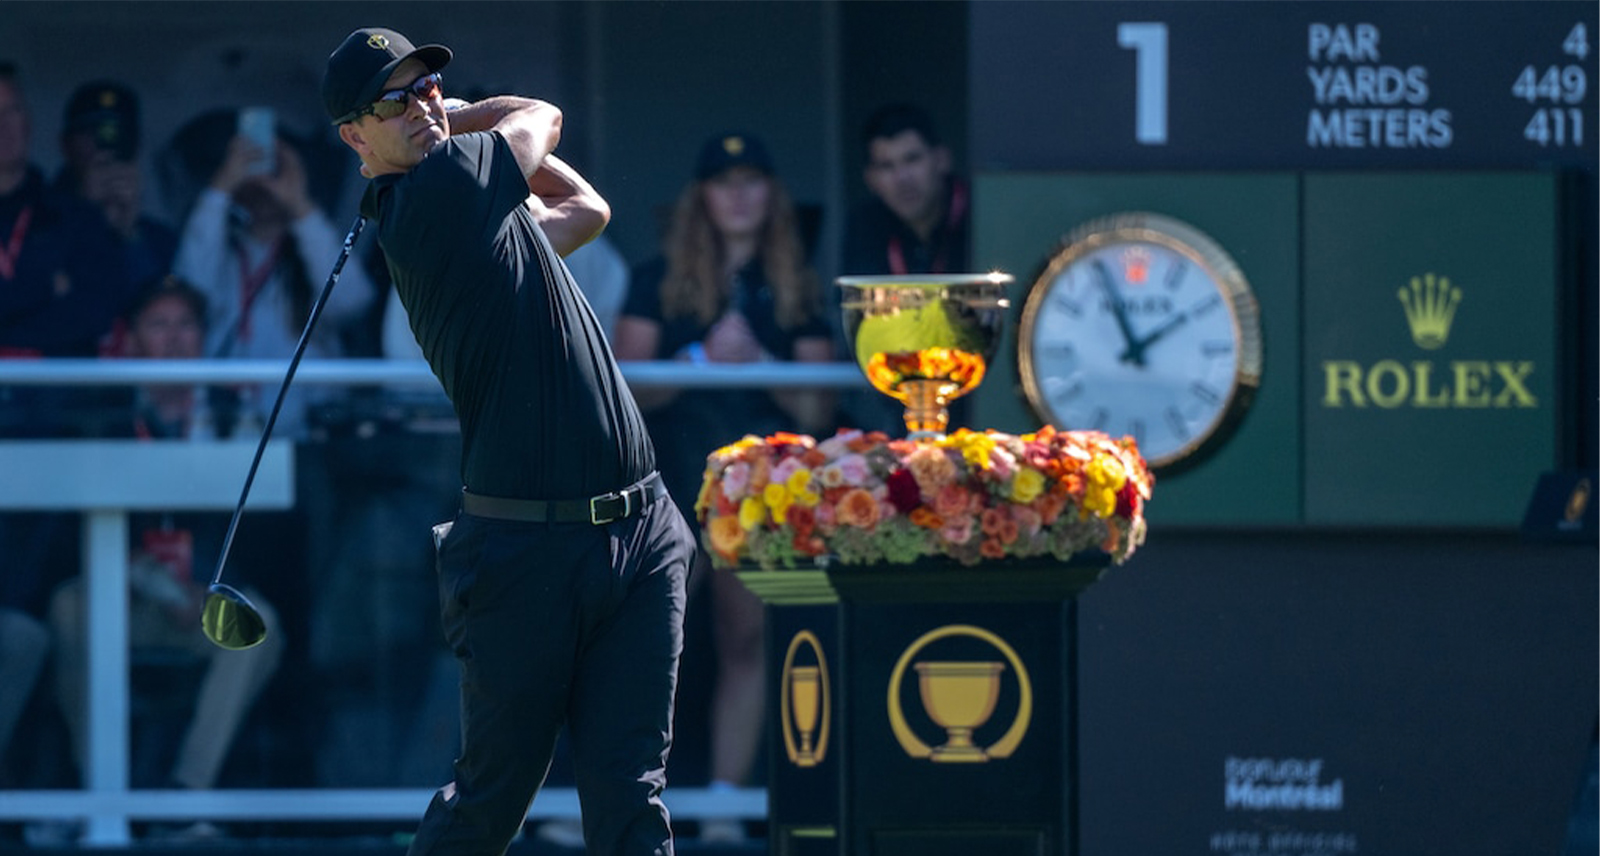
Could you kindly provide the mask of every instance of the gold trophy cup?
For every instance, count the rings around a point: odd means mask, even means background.
[[[836,279],[841,295],[844,333],[859,366],[873,387],[905,404],[904,418],[911,439],[942,436],[948,426],[948,403],[980,385],[998,346],[1010,304],[1006,292],[1015,277],[999,272],[986,274],[851,276]]]
[[[815,757],[814,740],[820,712],[820,669],[816,666],[795,666],[790,673],[792,711],[794,724],[800,735],[800,747],[793,760],[800,766],[812,766],[819,760]]]
[[[997,701],[1000,683],[999,675],[1006,668],[1003,663],[984,661],[928,661],[916,663],[914,667],[919,675],[919,688],[924,707],[934,722],[945,729],[948,737],[946,744],[932,749],[931,760],[945,762],[981,762],[989,760],[987,753],[972,741],[973,732],[990,719]]]

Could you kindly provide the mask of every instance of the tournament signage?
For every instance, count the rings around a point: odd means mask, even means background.
[[[1305,516],[1309,523],[1516,526],[1538,475],[1556,465],[1557,350],[1549,331],[1556,326],[1558,229],[1555,181],[1550,175],[1511,173],[1447,173],[1398,175],[1310,174],[1304,180],[1305,242],[1303,412],[1305,431]]]
[[[1106,3],[982,4],[974,10],[973,90],[987,95],[974,100],[971,121],[976,164],[980,169],[1131,168],[1453,167],[1545,163],[1593,167],[1596,148],[1596,5],[1590,2],[1520,2]],[[986,58],[982,45],[1007,44],[1006,58]],[[1020,120],[1031,132],[1014,133]]]

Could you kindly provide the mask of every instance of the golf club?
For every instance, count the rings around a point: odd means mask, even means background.
[[[241,650],[260,644],[266,637],[266,625],[258,610],[243,593],[220,581],[254,479],[279,412],[315,325],[365,224],[365,219],[358,216],[344,240],[341,252],[318,299],[311,309],[276,398],[263,427],[262,434],[243,484],[243,488],[226,533],[201,616],[202,630],[210,641],[224,649]]]

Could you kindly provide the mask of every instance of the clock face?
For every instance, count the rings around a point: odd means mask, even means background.
[[[1262,352],[1259,316],[1254,296],[1235,264],[1215,242],[1191,227],[1158,214],[1126,214],[1091,222],[1072,234],[1044,268],[1027,297],[1019,337],[1019,361],[1025,393],[1039,416],[1059,428],[1100,430],[1113,436],[1132,435],[1152,468],[1192,462],[1217,446],[1244,410],[1259,382]]]

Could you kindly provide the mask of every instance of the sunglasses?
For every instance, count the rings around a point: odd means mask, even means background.
[[[400,116],[409,108],[410,99],[413,95],[420,101],[426,101],[440,95],[442,91],[442,75],[436,72],[418,78],[407,86],[382,93],[372,104],[348,115],[344,122],[356,121],[367,115],[374,115],[380,122]]]

